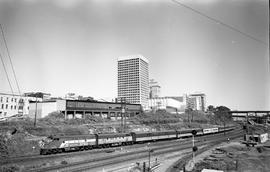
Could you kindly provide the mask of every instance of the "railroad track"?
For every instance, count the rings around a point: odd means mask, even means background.
[[[108,151],[113,150],[120,149],[120,145],[119,147],[105,148],[96,149],[90,150],[78,151],[61,153],[59,154],[41,155],[31,155],[15,157],[10,158],[6,159],[1,162],[3,165],[12,163],[12,164],[16,163],[31,162],[32,162],[38,159],[39,160],[44,160],[58,158],[62,158],[74,156],[81,156],[85,154],[94,154],[105,153]],[[169,142],[174,142],[177,140],[170,140],[170,141],[166,141],[154,142],[153,145],[158,146],[167,145],[168,143]],[[134,144],[136,145],[124,146],[124,147],[128,149],[130,148],[134,149],[139,148],[141,148],[143,144]],[[187,140],[183,140],[184,143]]]
[[[96,169],[105,166],[116,164],[125,161],[123,162],[130,161],[135,161],[138,159],[146,158],[148,156],[148,152],[145,148],[144,150],[140,150],[131,152],[129,152],[113,155],[90,159],[78,162],[71,163],[63,165],[59,165],[38,169],[33,169],[32,171],[44,172],[45,171],[86,171],[92,169]],[[155,151],[151,155],[159,155],[186,149],[191,149],[191,146],[190,141],[179,144],[179,140],[178,142],[169,144],[167,143],[161,146],[159,146],[154,145],[150,147]],[[227,136],[225,139],[223,133],[219,133],[221,134],[210,135],[198,137],[196,145],[201,146],[207,144],[212,144],[213,140],[215,142],[222,142],[227,140]],[[226,132],[228,137],[229,133],[231,139],[236,138],[243,135],[241,134],[243,134],[240,129],[228,132]],[[208,141],[203,141],[207,139]],[[28,170],[26,171],[30,171],[32,170]]]
[[[79,156],[91,154],[101,154],[106,152],[110,150],[114,150],[118,148],[116,147],[112,147],[114,148],[109,148],[97,149],[80,151],[63,153],[59,154],[43,155],[33,155],[27,156],[13,157],[5,160],[0,163],[4,165],[6,164],[23,163],[31,162],[39,160],[39,161],[43,161],[60,158],[64,158],[74,156]],[[153,145],[158,146],[167,145],[168,143],[178,141],[176,140],[172,140],[170,141],[166,141],[154,142]],[[142,147],[142,144],[134,144],[136,145],[126,146],[124,147],[128,149],[132,148],[133,149]],[[207,136],[199,136],[202,137],[202,138]]]

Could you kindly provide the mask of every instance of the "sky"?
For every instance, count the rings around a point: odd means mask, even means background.
[[[223,105],[235,110],[270,110],[269,51],[268,47],[269,29],[269,1],[263,0],[177,0],[184,4],[224,23],[242,32],[243,34],[224,26],[170,0],[0,0],[0,22],[3,27],[7,43],[21,92],[27,92],[38,91],[50,93],[54,96],[62,96],[70,92],[99,99],[111,100],[117,96],[117,57],[127,55],[140,54],[149,59],[149,77],[160,83],[162,96],[180,96],[186,93],[202,92],[206,94],[207,104],[216,106]],[[14,91],[18,92],[3,40],[2,34],[0,40],[0,51],[6,66]],[[0,92],[11,92],[2,64],[0,70]]]

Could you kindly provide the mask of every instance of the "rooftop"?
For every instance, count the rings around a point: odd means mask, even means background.
[[[139,54],[135,55],[131,55],[118,57],[117,61],[119,61],[133,59],[139,58],[148,63],[149,63],[149,60],[145,57]]]

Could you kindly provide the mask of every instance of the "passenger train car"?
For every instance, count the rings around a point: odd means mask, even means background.
[[[111,147],[129,145],[157,141],[175,139],[191,137],[192,135],[192,130],[197,130],[197,136],[199,136],[211,134],[233,130],[236,127],[232,126],[229,127],[211,128],[206,128],[204,129],[200,128],[180,130],[173,130],[153,132],[146,132],[142,133],[136,132],[126,133],[104,134],[75,135],[73,136],[50,136],[43,142],[42,147],[39,153],[45,155],[48,154],[59,153],[63,152],[76,151],[103,148]]]

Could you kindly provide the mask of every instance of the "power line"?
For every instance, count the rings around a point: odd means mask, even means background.
[[[251,35],[239,30],[239,29],[236,28],[217,19],[209,16],[199,11],[184,4],[176,0],[171,0],[172,2],[177,3],[177,4],[182,6],[202,16],[208,19],[213,21],[218,24],[222,25],[228,28],[241,34],[245,36],[262,44],[267,46],[268,44],[265,42]]]
[[[1,54],[0,52],[0,56],[4,69],[8,82],[12,93],[13,96],[14,94],[11,84],[7,71]]]
[[[20,87],[19,86],[16,75],[13,65],[9,51],[5,37],[2,25],[0,24],[1,31],[3,38],[4,42],[7,52],[9,59],[9,60],[11,64],[12,69],[16,84],[17,88],[19,92],[19,95],[21,95]]]

